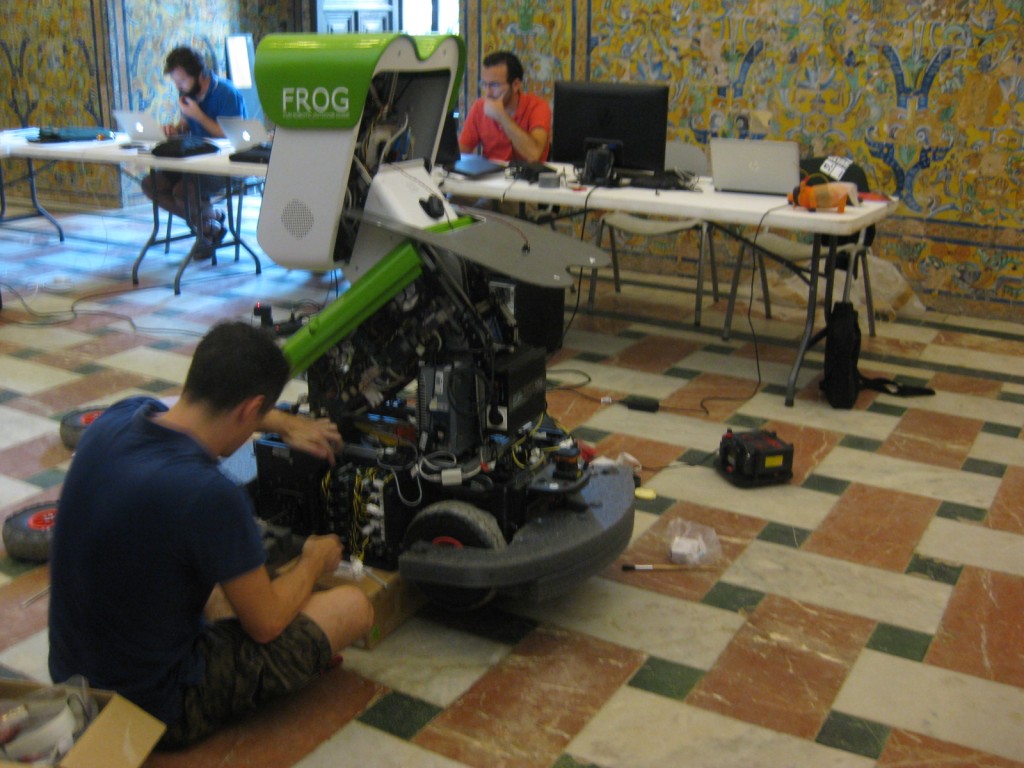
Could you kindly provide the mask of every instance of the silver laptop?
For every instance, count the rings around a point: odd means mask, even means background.
[[[256,145],[269,141],[270,137],[262,121],[258,119],[222,116],[216,119],[225,133],[225,137],[237,151],[244,150]]]
[[[801,175],[799,161],[799,146],[797,142],[783,141],[710,138],[710,158],[712,179],[715,189],[721,191],[786,195],[799,185]]]
[[[166,140],[162,125],[152,116],[146,112],[122,110],[114,110],[113,114],[122,132],[126,133],[133,144],[144,145],[150,147]]]

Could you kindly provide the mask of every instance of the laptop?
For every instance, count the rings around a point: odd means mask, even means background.
[[[799,146],[797,142],[781,141],[720,138],[711,138],[709,143],[712,181],[716,190],[720,191],[785,195],[791,193],[801,180]]]
[[[146,112],[122,110],[114,110],[113,114],[121,131],[127,134],[133,145],[150,149],[156,144],[166,140],[162,125],[153,117]]]
[[[222,116],[216,119],[223,130],[226,138],[237,151],[248,149],[254,146],[268,142],[270,137],[262,121],[258,119]]]
[[[503,173],[505,169],[505,164],[492,161],[480,155],[463,153],[458,160],[449,167],[450,171],[464,176],[471,179],[477,178],[496,173]]]

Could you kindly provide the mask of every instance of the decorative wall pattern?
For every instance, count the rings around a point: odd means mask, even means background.
[[[203,52],[218,72],[224,72],[224,39],[227,32],[250,31],[257,42],[265,33],[295,28],[296,4],[289,0],[184,0],[178,3],[162,3],[151,0],[70,0],[60,3],[5,3],[0,6],[0,96],[0,127],[44,126],[114,126],[112,111],[116,108],[150,110],[166,123],[176,119],[175,93],[162,68],[167,51],[178,45],[188,44]],[[99,207],[119,205],[124,198],[138,194],[137,184],[124,181],[113,167],[59,162],[39,174],[38,187],[43,198]]]
[[[1024,64],[1024,0],[724,0],[459,0],[470,57],[464,96],[475,99],[480,59],[485,52],[508,47],[522,54],[530,89],[549,97],[558,78],[667,82],[671,88],[670,135],[704,143],[712,135],[755,135],[798,140],[808,154],[847,153],[865,167],[874,186],[901,199],[899,215],[882,226],[876,251],[899,266],[926,304],[941,309],[1024,319]],[[311,28],[307,4],[291,0],[188,0],[170,5],[146,0],[70,0],[57,4],[3,3],[0,9],[0,125],[111,125],[113,107],[151,108],[170,120],[174,97],[162,72],[163,55],[181,41],[196,45],[222,67],[224,33],[251,30],[257,42],[267,32]],[[116,205],[122,197],[120,178],[110,169],[60,163],[40,177],[41,194],[81,204]]]
[[[875,245],[879,255],[897,264],[926,304],[949,311],[980,312],[1024,320],[1024,72],[1024,0],[917,0],[901,3],[884,0],[624,0],[520,0],[511,4],[479,0],[481,51],[509,47],[523,55],[537,92],[549,93],[552,85],[537,78],[666,82],[670,87],[670,136],[705,144],[710,136],[758,136],[799,140],[805,154],[845,154],[864,166],[874,187],[901,198],[899,215],[885,224]]]

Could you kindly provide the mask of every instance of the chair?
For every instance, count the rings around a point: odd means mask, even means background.
[[[728,340],[744,254],[749,251],[762,272],[762,287],[767,318],[771,318],[770,301],[767,282],[764,276],[764,258],[770,258],[781,263],[810,285],[808,264],[812,258],[813,245],[775,234],[769,231],[762,231],[751,241],[744,240],[744,246],[740,249],[731,286],[722,337]],[[846,271],[847,284],[844,294],[848,296],[849,280],[858,275],[858,269],[862,270],[866,313],[870,336],[875,336],[875,323],[868,260],[875,235],[875,226],[869,226],[856,235],[837,238],[835,245],[836,260],[835,269]],[[801,174],[813,184],[822,183],[828,179],[821,176],[821,168],[826,157],[812,157],[801,161]],[[842,176],[842,180],[855,183],[859,192],[870,191],[866,175],[860,164],[852,163]],[[832,282],[826,282],[826,314],[831,310]]]
[[[699,254],[697,260],[697,288],[694,324],[700,326],[703,293],[705,254],[710,265],[714,300],[718,301],[718,276],[713,252],[709,249],[707,224],[698,219],[688,218],[675,219],[655,218],[624,212],[612,212],[603,216],[599,224],[597,240],[599,247],[603,239],[604,228],[608,228],[615,292],[621,292],[620,276],[615,233],[648,237],[668,236],[699,229]],[[698,175],[707,175],[707,160],[702,147],[682,142],[671,141],[666,143],[665,169],[686,171]],[[595,299],[597,269],[591,271],[588,301],[588,310],[593,309]]]

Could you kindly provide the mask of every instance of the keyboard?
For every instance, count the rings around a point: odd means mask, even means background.
[[[640,188],[660,190],[692,190],[696,188],[696,177],[686,172],[664,171],[648,175],[640,175],[629,178],[629,186]]]

